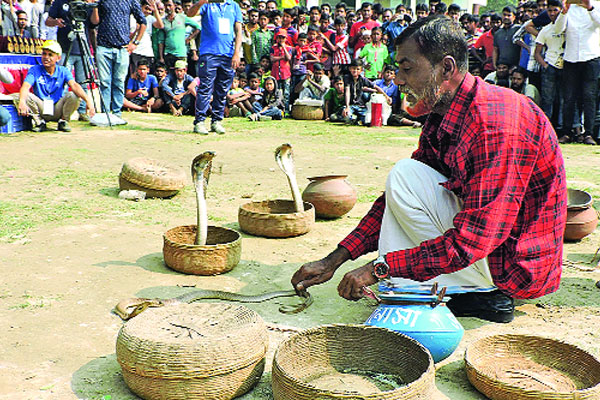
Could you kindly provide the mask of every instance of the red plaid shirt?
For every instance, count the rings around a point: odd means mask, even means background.
[[[463,209],[454,217],[454,227],[439,237],[423,242],[418,247],[388,253],[385,258],[391,269],[391,275],[422,281],[459,270],[487,256],[495,286],[514,298],[536,298],[556,291],[559,286],[562,268],[562,245],[566,219],[567,196],[564,163],[555,132],[541,110],[529,99],[510,90],[488,84],[468,73],[456,95],[448,112],[443,116],[432,114],[424,125],[418,148],[411,158],[421,161],[448,177],[448,181],[442,184],[464,201]],[[385,199],[382,194],[356,228],[339,244],[349,250],[353,259],[377,249]]]

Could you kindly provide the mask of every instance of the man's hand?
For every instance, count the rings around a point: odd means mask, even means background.
[[[138,91],[143,97],[147,97],[148,95],[148,91],[145,89],[139,89]]]
[[[127,45],[127,50],[129,54],[132,54],[133,52],[137,47],[138,46],[131,42]]]
[[[57,24],[56,26],[60,27],[58,28],[62,28],[66,27],[64,20],[61,18],[56,18],[55,20]]]
[[[23,101],[24,102],[19,102],[18,109],[18,114],[21,116],[27,116],[29,111],[29,110],[25,102]]]
[[[320,260],[307,263],[302,266],[293,276],[291,282],[293,287],[298,291],[304,290],[312,286],[326,282],[332,278],[336,269],[336,268],[332,263],[325,258]]]
[[[581,0],[581,6],[585,8],[589,11],[593,8],[592,3],[591,5],[591,0]]]
[[[232,59],[231,63],[232,67],[233,70],[237,70],[238,66],[239,68],[240,60],[240,56],[238,53],[234,53]]]
[[[87,102],[86,100],[86,112],[91,119],[95,114],[95,108],[93,102],[90,98]]]
[[[364,296],[362,289],[363,287],[372,285],[378,281],[373,275],[373,262],[370,262],[361,267],[346,273],[338,286],[338,292],[340,296],[346,299],[355,301],[358,300]]]
[[[343,111],[342,112],[342,116],[345,118],[349,116],[349,114],[350,108],[348,107],[344,107]]]

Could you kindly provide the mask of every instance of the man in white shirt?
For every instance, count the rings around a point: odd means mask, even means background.
[[[554,110],[554,101],[559,98],[559,107],[562,107],[562,92],[561,83],[564,60],[563,59],[565,36],[564,32],[555,33],[554,26],[552,23],[542,28],[535,40],[536,46],[534,54],[535,58],[541,67],[542,82],[541,91],[541,108],[549,119],[552,119],[554,111],[558,111],[558,126],[562,128],[562,115],[561,110]],[[557,19],[563,7],[561,0],[548,0],[547,11],[549,18],[553,22]],[[546,50],[544,55],[544,47]]]
[[[600,7],[595,0],[581,0],[580,4],[566,4],[561,13],[556,20],[554,28],[556,33],[565,32],[565,44],[563,76],[564,96],[563,117],[564,121],[562,135],[560,139],[561,143],[579,140],[571,131],[577,99],[581,99],[584,117],[584,132],[583,143],[595,146],[596,142],[593,137],[596,109],[596,100],[598,88],[598,78],[600,74]]]

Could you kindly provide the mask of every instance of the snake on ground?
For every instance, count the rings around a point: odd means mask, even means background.
[[[184,303],[191,303],[198,300],[205,299],[216,299],[246,303],[257,303],[280,297],[287,297],[298,296],[304,299],[299,305],[293,306],[288,306],[284,305],[280,306],[279,311],[283,313],[290,314],[301,312],[312,304],[313,300],[312,296],[306,291],[297,292],[293,290],[268,292],[263,294],[255,295],[245,295],[229,292],[214,290],[206,290],[201,289],[194,290],[176,297],[167,299],[130,298],[121,301],[115,306],[114,311],[118,316],[124,320],[128,320],[136,316],[144,311],[148,308],[166,306]]]

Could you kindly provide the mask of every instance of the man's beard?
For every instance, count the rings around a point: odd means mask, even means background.
[[[403,91],[406,95],[406,99],[409,104],[407,110],[411,115],[415,117],[431,113],[436,110],[443,109],[452,102],[452,93],[446,89],[444,83],[440,84],[436,84],[436,79],[435,72],[432,72],[421,94],[418,94],[408,87],[404,87]]]

